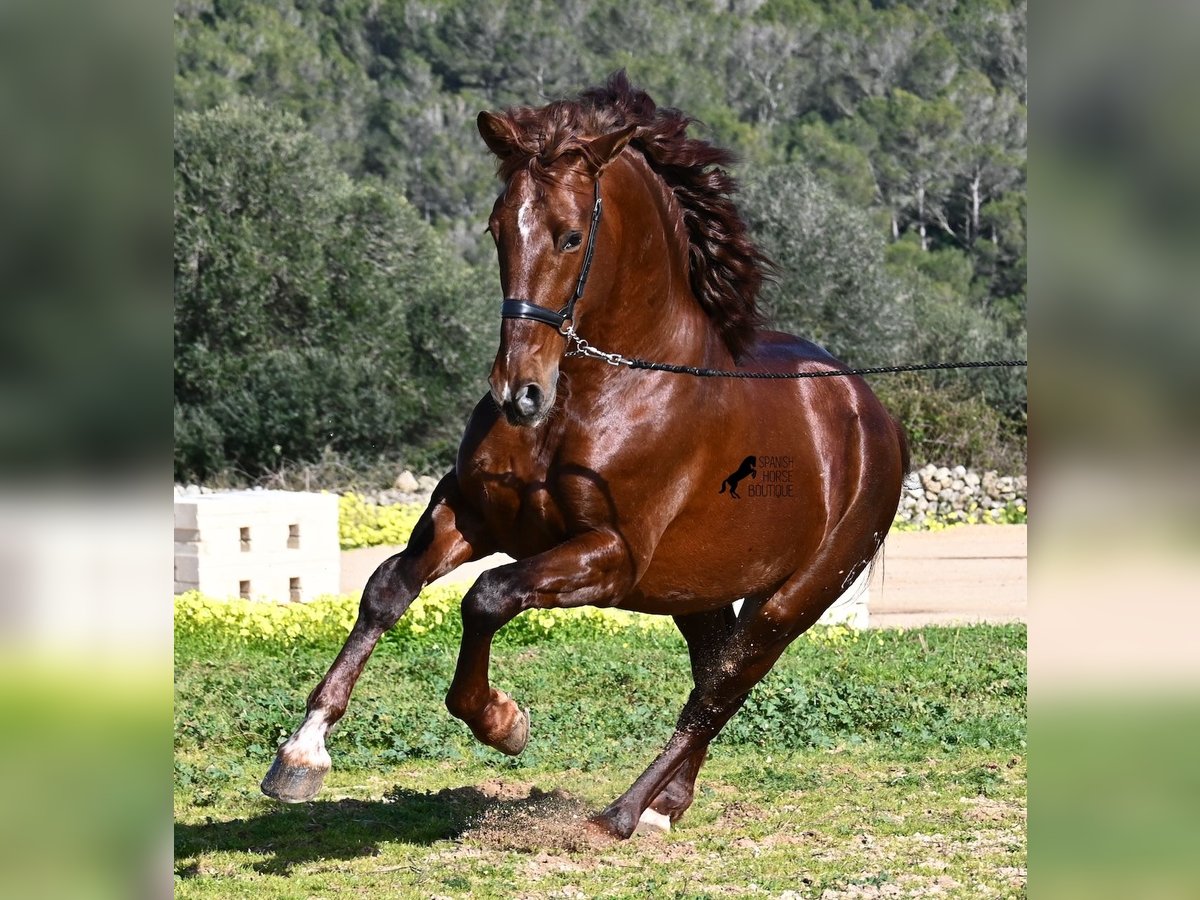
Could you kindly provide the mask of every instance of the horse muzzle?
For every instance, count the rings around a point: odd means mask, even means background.
[[[493,377],[490,381],[491,394],[495,403],[504,414],[510,426],[527,427],[538,425],[548,416],[556,398],[556,390],[557,372],[554,376],[549,382],[549,386],[544,386],[537,381],[528,379],[500,380]]]
[[[555,402],[559,375],[559,358],[562,352],[562,340],[557,333],[538,323],[508,319],[503,323],[501,346],[490,374],[489,383],[492,398],[511,425],[525,427],[538,425],[548,416]]]
[[[537,425],[547,417],[555,399],[555,393],[553,389],[546,391],[533,382],[521,386],[506,399],[499,399],[497,402],[510,425],[525,427]],[[496,395],[493,389],[493,398]]]

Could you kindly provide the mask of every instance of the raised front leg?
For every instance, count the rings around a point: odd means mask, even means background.
[[[324,740],[335,723],[344,715],[352,691],[380,637],[397,622],[425,585],[465,562],[489,552],[463,507],[452,472],[442,480],[413,532],[406,549],[382,563],[368,580],[360,603],[358,617],[344,645],[325,677],[308,696],[306,718],[280,749],[260,787],[266,795],[285,802],[303,802],[314,798],[332,764]]]
[[[594,531],[575,538],[545,553],[483,573],[462,601],[463,636],[454,677],[445,702],[450,712],[467,723],[479,741],[511,756],[524,751],[528,736],[528,717],[507,694],[489,685],[490,649],[493,635],[520,612],[533,608],[566,608],[590,605],[603,607],[615,604],[633,586],[635,568],[624,540],[614,532]]]

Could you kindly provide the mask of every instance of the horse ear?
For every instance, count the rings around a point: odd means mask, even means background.
[[[481,111],[477,118],[477,126],[480,134],[488,148],[499,158],[505,158],[512,153],[516,145],[518,136],[515,128],[507,117],[486,111]]]
[[[599,174],[612,161],[617,157],[633,137],[637,130],[638,125],[633,124],[594,139],[587,144],[588,151],[587,155]]]

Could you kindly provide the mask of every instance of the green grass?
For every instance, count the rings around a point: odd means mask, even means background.
[[[497,647],[492,681],[532,709],[531,741],[525,755],[511,760],[481,746],[441,706],[454,663],[454,647],[435,644],[383,645],[369,664],[343,723],[328,742],[335,766],[317,802],[280,807],[256,790],[277,742],[299,723],[305,696],[331,661],[335,647],[280,648],[265,641],[242,647],[217,635],[179,637],[176,648],[175,747],[176,893],[178,897],[436,896],[451,897],[712,897],[738,894],[801,897],[1024,895],[1025,629],[1020,625],[846,633],[817,631],[798,640],[715,744],[691,811],[670,835],[590,848],[528,826],[528,815],[599,809],[628,786],[666,741],[689,685],[683,642],[673,633],[632,629],[610,636]],[[515,823],[507,839],[485,826],[507,817]],[[539,798],[531,789],[568,793]]]

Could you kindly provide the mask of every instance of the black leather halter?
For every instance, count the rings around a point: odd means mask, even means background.
[[[602,210],[602,203],[599,193],[599,175],[594,184],[594,203],[581,272],[573,296],[558,312],[536,304],[525,298],[504,298],[501,307],[501,318],[518,318],[531,319],[551,326],[565,335],[572,331],[574,308],[584,292],[593,257],[595,242]]]

